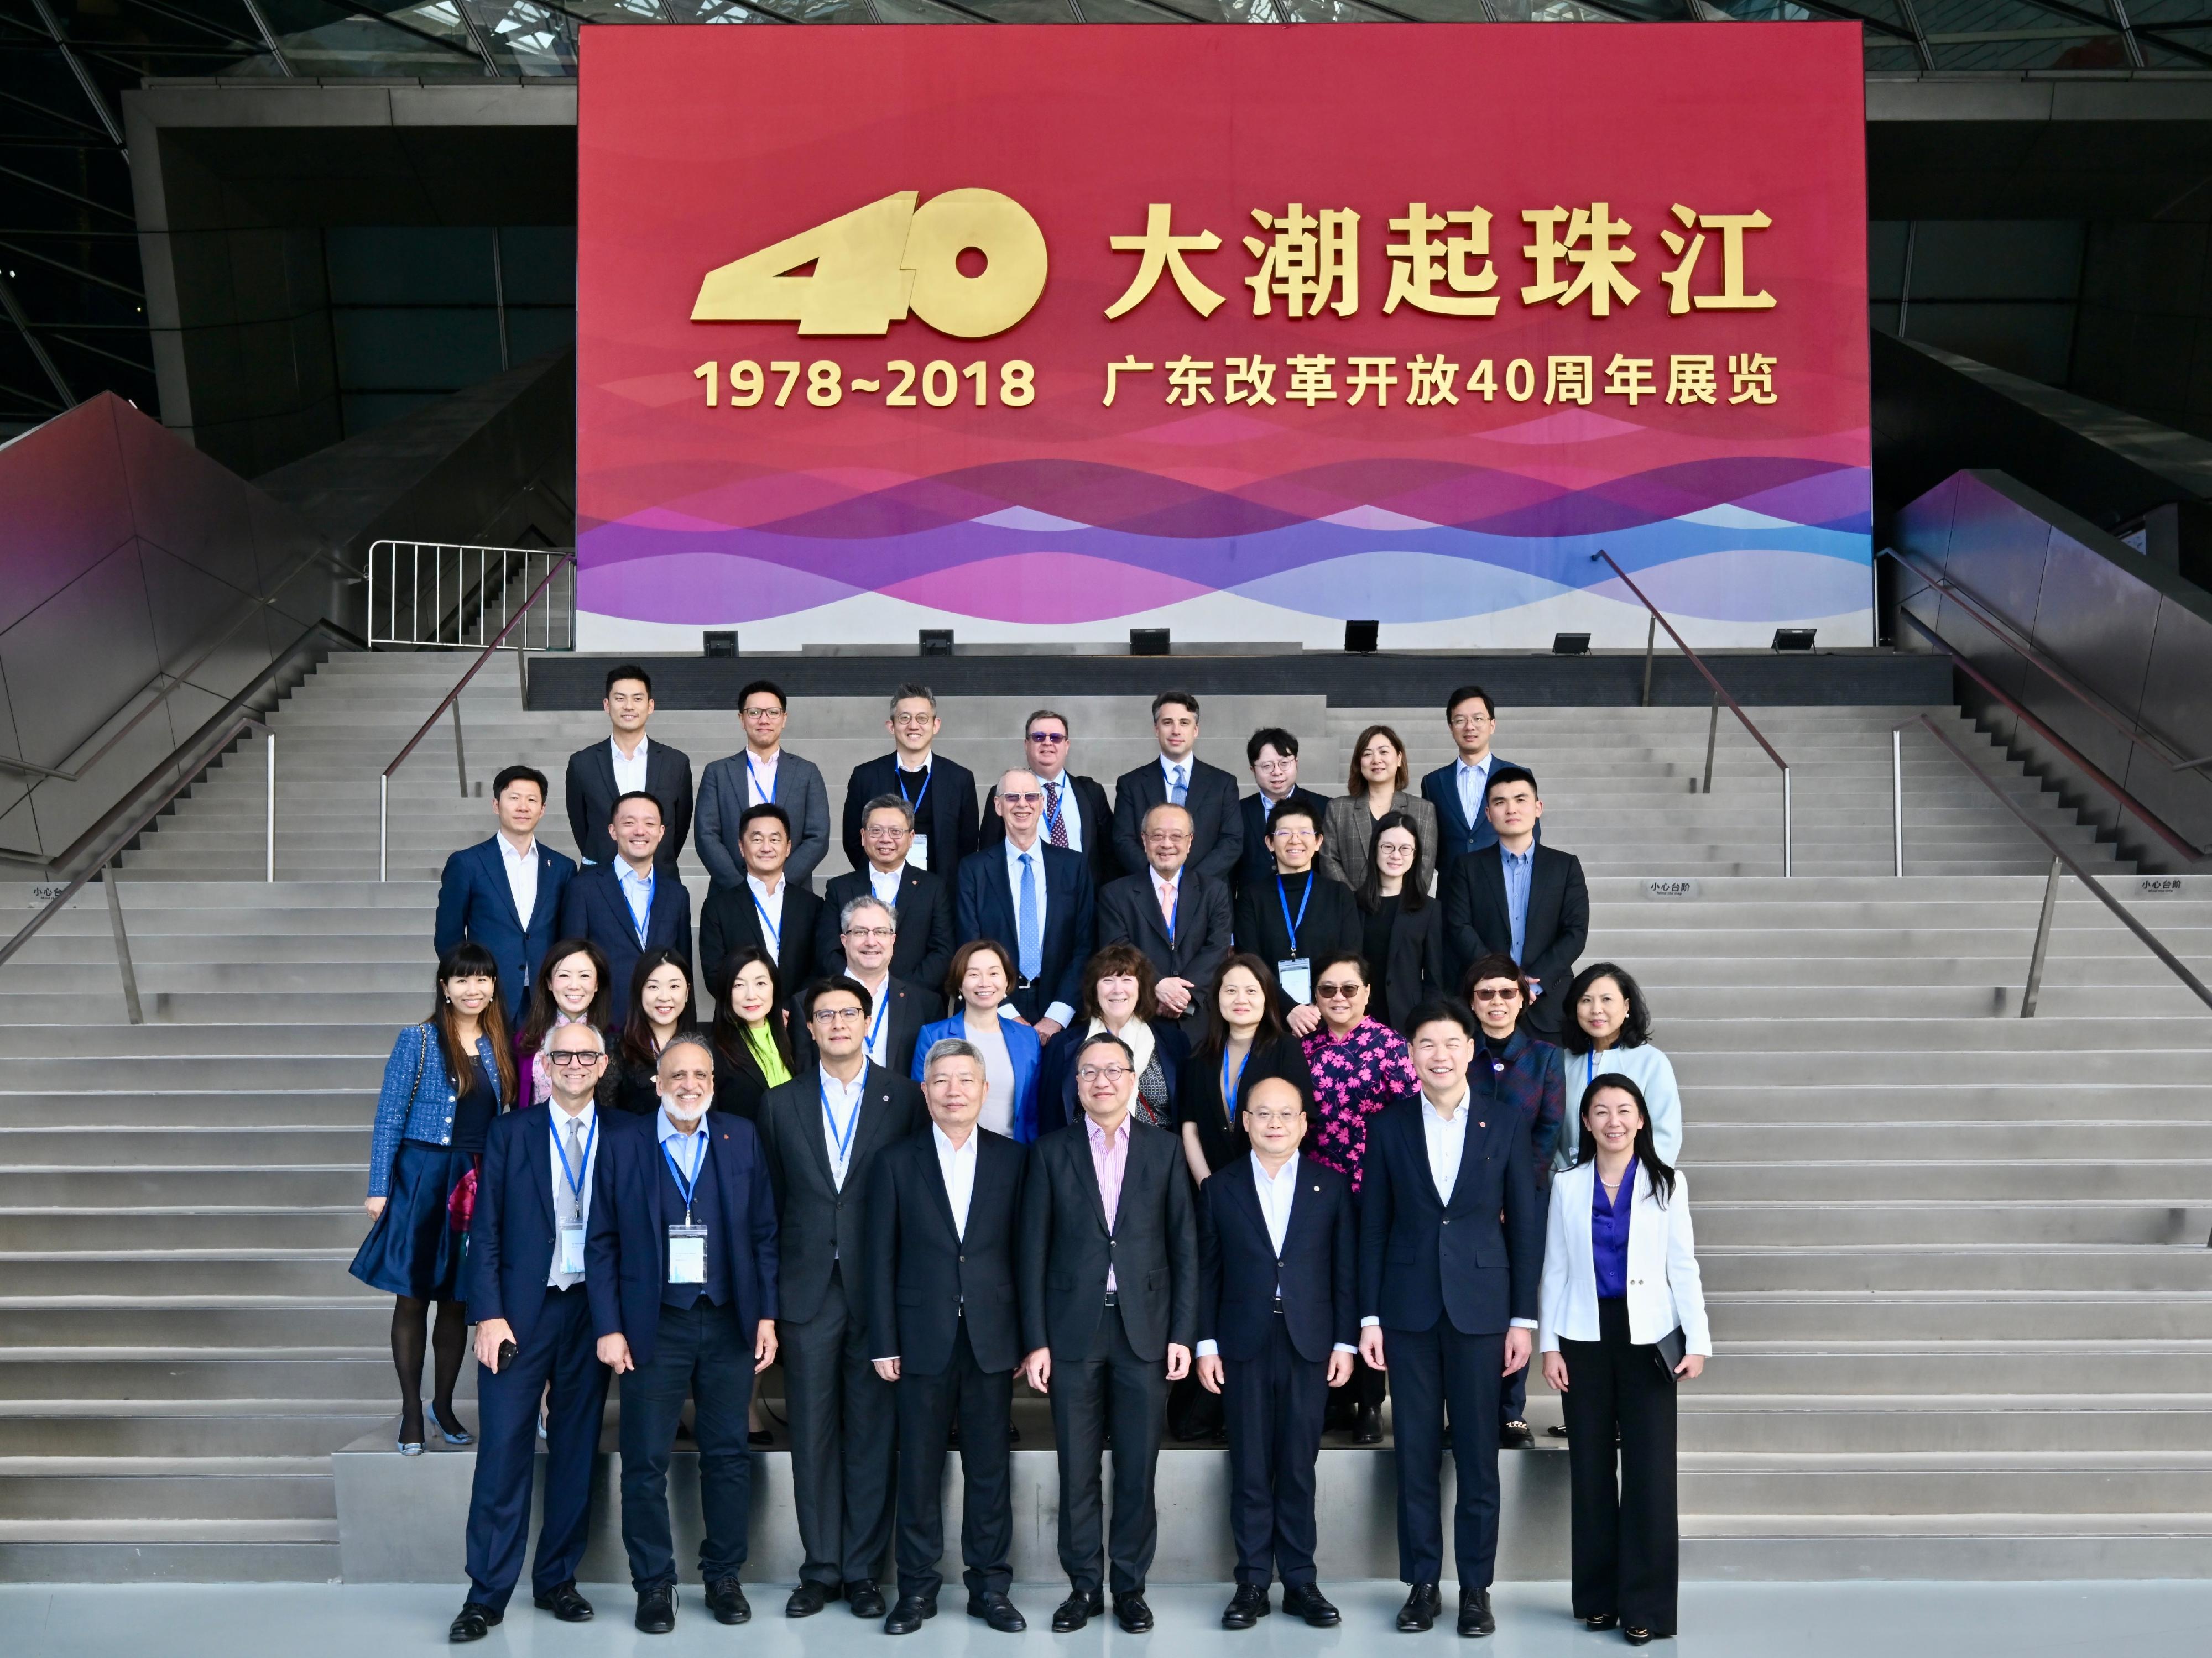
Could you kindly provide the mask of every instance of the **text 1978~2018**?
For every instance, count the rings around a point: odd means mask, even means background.
[[[836,407],[848,395],[881,395],[886,407],[948,407],[965,395],[978,407],[993,401],[992,366],[981,360],[960,366],[941,359],[919,365],[907,360],[890,360],[879,378],[846,377],[840,362],[826,360],[811,361],[738,360],[728,365],[726,391],[721,363],[709,360],[693,369],[694,377],[704,384],[706,406],[714,408],[726,399],[731,407],[744,409],[766,404],[780,409],[792,403],[803,379],[804,400],[818,408]],[[996,401],[1007,407],[1030,405],[1036,394],[1034,366],[1027,361],[1009,360],[996,366]]]

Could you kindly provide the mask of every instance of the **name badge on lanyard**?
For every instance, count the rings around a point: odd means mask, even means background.
[[[706,1255],[708,1229],[694,1223],[692,1213],[692,1196],[708,1150],[702,1132],[693,1166],[688,1178],[665,1140],[661,1143],[661,1151],[685,1205],[684,1221],[667,1227],[669,1271],[668,1282],[672,1284],[704,1284],[707,1281]]]
[[[907,771],[895,763],[895,777],[902,797],[915,817],[917,828],[911,844],[909,860],[917,867],[926,871],[931,867],[929,855],[929,835],[919,829],[922,803],[927,800],[933,780],[933,766],[925,769],[920,793],[909,798],[907,793]]]
[[[585,1272],[584,1247],[585,1230],[580,1218],[574,1223],[564,1223],[558,1228],[558,1263],[556,1270],[565,1275]],[[555,1149],[561,1162],[563,1176],[577,1201],[580,1215],[580,1198],[586,1173],[590,1168],[598,1131],[598,1120],[595,1113],[591,1132],[582,1149],[580,1166],[572,1171],[560,1135],[554,1134]]]
[[[1286,888],[1281,875],[1277,875],[1279,898],[1289,941],[1290,956],[1275,963],[1276,973],[1284,995],[1295,1005],[1311,1002],[1311,962],[1298,952],[1297,938],[1313,891],[1316,878],[1309,872],[1296,918],[1292,918],[1287,901]]]

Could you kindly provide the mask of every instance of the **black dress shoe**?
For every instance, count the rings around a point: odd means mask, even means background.
[[[589,1622],[594,1616],[594,1610],[590,1602],[580,1594],[573,1579],[547,1592],[534,1596],[534,1604],[539,1609],[551,1612],[558,1620],[568,1623]]]
[[[471,1601],[465,1603],[449,1627],[448,1642],[456,1644],[471,1643],[485,1637],[491,1628],[502,1622],[503,1612],[481,1603]]]
[[[885,1600],[876,1580],[856,1580],[847,1585],[844,1591],[853,1616],[866,1619],[880,1618],[885,1616]]]
[[[1319,1628],[1336,1627],[1341,1621],[1341,1613],[1319,1590],[1317,1583],[1296,1586],[1285,1585],[1284,1594],[1284,1606],[1286,1615],[1300,1618],[1310,1626]]]
[[[994,1631],[1004,1633],[1018,1633],[1027,1630],[1026,1619],[1012,1604],[1007,1595],[1002,1592],[985,1590],[971,1594],[967,1606],[968,1616],[983,1620]]]
[[[1221,1625],[1224,1629],[1241,1630],[1253,1628],[1260,1618],[1268,1615],[1272,1610],[1267,1588],[1242,1583],[1237,1587],[1231,1600],[1221,1616]]]
[[[706,1586],[706,1603],[718,1622],[726,1625],[742,1625],[750,1620],[751,1609],[738,1577],[730,1576],[716,1579]]]
[[[1496,1625],[1492,1613],[1488,1589],[1468,1589],[1462,1587],[1457,1631],[1462,1637],[1486,1637],[1495,1632]]]
[[[1053,1631],[1058,1633],[1073,1632],[1083,1629],[1090,1617],[1100,1615],[1103,1611],[1103,1599],[1101,1592],[1073,1590],[1055,1610],[1051,1625]]]
[[[748,1436],[749,1446],[755,1448],[766,1448],[773,1446],[774,1436],[769,1430],[749,1430]]]
[[[1616,1627],[1618,1620],[1615,1613],[1605,1613],[1585,1617],[1580,1619],[1585,1628],[1592,1631],[1600,1632],[1609,1631]]]
[[[1638,1647],[1647,1644],[1654,1638],[1655,1633],[1651,1629],[1632,1627],[1623,1625],[1621,1631],[1626,1643]]]
[[[836,1596],[837,1588],[801,1579],[787,1601],[786,1616],[793,1619],[813,1616],[823,1611],[828,1601]]]
[[[1402,1632],[1424,1632],[1431,1629],[1441,1610],[1440,1586],[1435,1582],[1422,1582],[1413,1584],[1407,1600],[1396,1618],[1396,1627]]]
[[[675,1623],[675,1588],[673,1585],[661,1585],[640,1592],[634,1625],[641,1632],[660,1634],[672,1632]]]
[[[1381,1442],[1382,1436],[1379,1407],[1369,1407],[1362,1410],[1358,1412],[1352,1432],[1353,1442],[1362,1445],[1376,1445]]]
[[[901,1595],[885,1619],[884,1628],[887,1635],[901,1636],[917,1632],[925,1620],[936,1616],[938,1609],[936,1600],[916,1595]]]
[[[1529,1424],[1524,1421],[1505,1423],[1501,1426],[1499,1436],[1499,1448],[1504,1449],[1532,1449],[1534,1445],[1534,1435]]]
[[[1125,1632],[1134,1634],[1151,1631],[1154,1626],[1154,1617],[1140,1589],[1117,1593],[1114,1596],[1114,1610],[1117,1623]]]

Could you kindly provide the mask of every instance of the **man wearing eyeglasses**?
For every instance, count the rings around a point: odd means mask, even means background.
[[[754,805],[774,805],[782,809],[792,839],[787,873],[797,888],[811,892],[813,873],[829,853],[829,814],[825,781],[813,762],[781,748],[788,714],[785,693],[773,681],[754,680],[741,689],[739,708],[746,746],[738,753],[710,762],[702,774],[698,794],[696,848],[716,889],[736,889],[744,884],[746,866],[741,841],[744,813]]]
[[[896,795],[908,805],[916,824],[908,856],[916,866],[949,875],[978,845],[976,796],[974,774],[958,762],[934,755],[933,744],[942,728],[934,693],[926,685],[907,683],[893,691],[886,726],[895,744],[893,752],[855,767],[848,781],[843,810],[842,843],[853,869],[860,869],[867,859],[861,832],[866,803],[884,795]]]
[[[1203,1019],[1202,990],[1212,982],[1231,948],[1231,898],[1225,884],[1188,867],[1193,830],[1188,809],[1165,804],[1152,808],[1144,819],[1143,839],[1148,866],[1143,873],[1119,878],[1100,890],[1098,944],[1132,943],[1150,960],[1157,975],[1156,1011],[1158,1017],[1197,1023]]]
[[[891,969],[896,920],[886,904],[872,896],[862,896],[848,902],[838,937],[844,974],[866,990],[870,1009],[864,1046],[870,1061],[903,1077],[910,1073],[917,1039],[924,1025],[941,1017],[942,998],[938,992],[899,977]],[[793,1042],[801,1067],[813,1063],[811,1035],[802,1025]]]
[[[871,897],[886,907],[895,919],[896,938],[888,958],[890,973],[924,992],[930,999],[924,1020],[941,1017],[944,979],[957,944],[951,875],[915,867],[909,859],[916,821],[912,808],[896,795],[881,795],[865,803],[862,833],[866,863],[829,881],[816,937],[815,958],[819,971],[829,974],[853,970],[854,959],[843,939],[847,908],[857,900]],[[854,975],[875,991],[872,974],[854,972]]]
[[[1441,871],[1462,856],[1495,843],[1498,836],[1485,810],[1489,777],[1497,770],[1512,764],[1494,755],[1491,746],[1497,725],[1494,702],[1488,693],[1478,685],[1465,685],[1454,689],[1447,700],[1446,719],[1457,753],[1455,760],[1423,776],[1420,796],[1437,808],[1441,845],[1434,857],[1435,866]]]
[[[811,1617],[842,1594],[856,1617],[883,1618],[886,1608],[876,1576],[890,1545],[896,1456],[895,1412],[890,1386],[873,1368],[866,1311],[866,1216],[869,1171],[878,1151],[927,1127],[921,1095],[913,1081],[871,1061],[866,1047],[872,999],[849,975],[815,981],[802,994],[799,1009],[816,1062],[763,1096],[757,1119],[781,1218],[779,1307],[795,1505],[804,1556],[799,1581],[786,1605],[787,1617]]]
[[[1103,787],[1090,776],[1070,774],[1072,728],[1066,716],[1048,708],[1031,712],[1024,727],[1026,764],[1039,780],[1044,798],[1042,817],[1045,841],[1082,853],[1089,866],[1094,888],[1099,890],[1121,873],[1114,848],[1112,811]],[[982,807],[978,849],[988,848],[1003,839],[1004,829],[994,805],[995,786]]]
[[[1284,1610],[1316,1627],[1334,1627],[1341,1617],[1316,1584],[1316,1470],[1329,1388],[1344,1387],[1352,1376],[1358,1331],[1356,1233],[1351,1183],[1343,1175],[1298,1156],[1309,1121],[1297,1085],[1273,1077],[1253,1084],[1241,1112],[1252,1149],[1242,1167],[1232,1163],[1200,1187],[1200,1283],[1196,1367],[1200,1384],[1224,1399],[1231,1466],[1231,1527],[1237,1548],[1236,1591],[1221,1620],[1226,1629],[1247,1629],[1269,1612],[1269,1585],[1278,1574],[1285,1583]]]
[[[1066,1027],[1081,998],[1080,971],[1095,948],[1095,895],[1087,865],[1080,853],[1047,843],[1042,835],[1043,789],[1034,773],[1011,769],[999,779],[994,793],[1006,835],[1001,847],[977,853],[964,861],[958,871],[955,926],[963,942],[988,938],[1002,946],[1017,964],[1007,1000],[1023,1019],[1035,1026],[1041,1042]]]
[[[574,1581],[586,1547],[592,1475],[611,1374],[597,1357],[585,1275],[585,1249],[599,1134],[593,1091],[607,1067],[605,1038],[592,1025],[581,1022],[556,1027],[545,1041],[551,1100],[495,1118],[487,1138],[469,1237],[467,1299],[475,1310],[480,1425],[466,1536],[468,1598],[448,1632],[453,1644],[480,1639],[501,1621],[520,1570],[527,1535],[535,1467],[539,1399],[547,1394],[545,1492],[533,1578],[534,1603],[562,1622],[588,1621],[594,1612]]]
[[[1076,1054],[1075,1079],[1084,1121],[1041,1137],[1034,1146],[1023,1199],[1019,1275],[1025,1379],[1051,1400],[1060,1487],[1059,1555],[1072,1589],[1051,1620],[1054,1632],[1073,1632],[1103,1612],[1103,1568],[1109,1558],[1115,1619],[1125,1632],[1143,1632],[1154,1625],[1144,1588],[1158,1538],[1154,1480],[1170,1383],[1188,1374],[1196,1323],[1197,1240],[1190,1186],[1176,1136],[1130,1119],[1136,1078],[1131,1051],[1120,1037],[1102,1031],[1087,1038]],[[1102,1456],[1109,1428],[1114,1451],[1114,1500],[1109,1539],[1102,1525]]]

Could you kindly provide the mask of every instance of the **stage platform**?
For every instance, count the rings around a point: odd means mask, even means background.
[[[742,686],[757,677],[773,678],[794,697],[882,696],[903,680],[927,683],[940,696],[1146,696],[1172,686],[1205,695],[1322,695],[1334,706],[1432,705],[1458,683],[1481,683],[1503,707],[1638,707],[1645,660],[1641,651],[1568,657],[1540,653],[1341,653],[1191,644],[1164,658],[1074,651],[962,650],[951,656],[921,657],[914,647],[750,654],[732,658],[644,656],[659,709],[735,709]],[[1868,649],[1809,652],[1713,651],[1705,659],[1729,692],[1746,706],[1931,706],[1954,700],[1948,661],[1929,655]],[[528,707],[546,711],[599,709],[606,668],[620,657],[551,653],[531,658]],[[1711,692],[1692,663],[1662,639],[1653,665],[1652,702],[1659,706],[1705,706]]]

